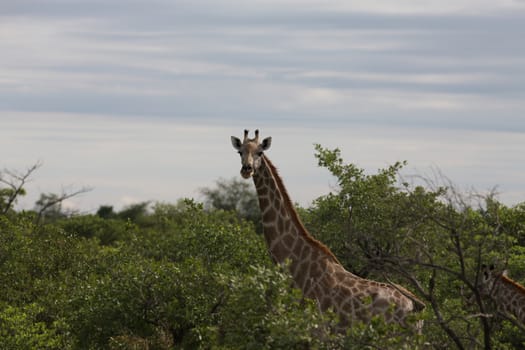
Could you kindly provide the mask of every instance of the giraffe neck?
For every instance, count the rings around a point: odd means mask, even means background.
[[[276,169],[267,157],[263,155],[260,166],[253,178],[257,191],[262,217],[264,234],[272,259],[277,263],[282,263],[289,259],[290,263],[289,267],[296,286],[302,290],[304,296],[317,300],[320,310],[326,310],[332,308],[339,314],[342,326],[356,319],[368,321],[372,315],[384,315],[387,322],[396,322],[403,324],[406,316],[409,312],[414,311],[417,298],[403,288],[361,278],[344,269],[337,259],[329,249],[310,235],[302,223],[291,201],[282,181]],[[362,301],[371,297],[371,303]],[[391,311],[391,305],[395,305],[395,309]]]
[[[275,262],[281,263],[288,259],[296,261],[301,259],[301,251],[306,245],[314,252],[328,259],[338,263],[337,259],[329,249],[310,235],[302,223],[292,203],[281,179],[275,167],[266,156],[263,156],[261,165],[254,177],[254,181],[258,196],[260,208],[262,213],[262,218],[264,234],[271,256]]]
[[[523,324],[525,324],[525,287],[524,287],[511,279],[503,275],[497,277],[495,286],[492,294],[495,299],[498,306],[508,313],[512,314]]]

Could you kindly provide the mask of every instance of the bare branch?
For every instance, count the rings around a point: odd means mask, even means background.
[[[38,211],[37,216],[35,223],[38,225],[47,210],[58,204],[60,204],[64,201],[71,198],[84,193],[88,192],[93,189],[89,187],[82,187],[82,188],[73,192],[68,193],[63,190],[61,196],[49,196],[46,201],[42,201],[41,206]]]
[[[466,319],[477,318],[490,318],[494,317],[494,315],[485,313],[477,313],[475,314],[468,315],[467,314]]]
[[[437,270],[433,268],[431,277],[430,277],[428,290],[429,300],[437,320],[441,328],[443,329],[456,345],[458,349],[464,349],[464,346],[460,338],[453,329],[449,327],[448,322],[444,318],[441,312],[439,304],[436,299],[434,291],[435,287],[436,274]]]
[[[30,177],[36,170],[42,166],[42,162],[38,161],[38,162],[31,166],[23,173],[18,172],[5,169],[2,174],[0,172],[0,183],[7,185],[11,191],[7,193],[8,197],[4,207],[1,209],[1,213],[4,214],[8,213],[12,208],[18,197],[24,193],[24,189],[23,188],[28,181],[29,181]]]

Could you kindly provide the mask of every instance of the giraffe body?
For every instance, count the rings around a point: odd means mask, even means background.
[[[281,179],[275,167],[263,153],[271,143],[271,138],[267,138],[259,145],[257,130],[255,139],[248,139],[246,130],[244,142],[232,136],[232,145],[240,152],[242,159],[241,175],[246,178],[253,177],[258,196],[262,217],[264,236],[272,259],[276,263],[290,262],[290,270],[296,286],[302,290],[304,296],[316,300],[323,311],[331,309],[338,314],[343,326],[349,325],[355,320],[367,322],[374,316],[382,315],[387,322],[396,322],[403,325],[408,314],[419,309],[423,304],[410,292],[399,286],[365,279],[346,271],[329,249],[310,235],[300,220]]]
[[[497,308],[504,313],[514,315],[517,320],[522,324],[525,325],[525,287],[508,277],[505,272],[501,273],[495,272],[493,266],[489,267],[483,266],[483,277],[482,290],[483,294],[488,295],[494,302]]]

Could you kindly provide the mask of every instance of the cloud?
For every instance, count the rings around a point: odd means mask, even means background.
[[[347,19],[344,14],[333,13],[316,17],[310,13],[306,22],[296,21],[289,29],[286,17],[276,20],[269,19],[254,23],[212,24],[200,28],[171,25],[161,21],[157,26],[149,25],[143,28],[125,29],[103,18],[82,20],[38,18],[17,18],[2,24],[9,39],[5,44],[6,68],[1,89],[6,92],[21,91],[20,100],[39,103],[38,93],[52,100],[66,91],[69,100],[93,105],[97,99],[112,98],[115,111],[129,112],[124,101],[144,94],[143,105],[165,106],[163,100],[175,95],[183,99],[207,99],[215,86],[222,85],[226,88],[214,91],[219,95],[227,90],[244,91],[246,85],[257,86],[264,91],[266,86],[301,87],[319,91],[323,89],[390,89],[435,93],[449,92],[488,95],[516,93],[524,78],[519,69],[525,49],[513,44],[518,41],[519,31],[513,30],[521,18],[475,17],[422,17],[350,14]],[[341,26],[315,28],[316,24],[333,21]],[[144,112],[159,113],[162,108],[150,109],[138,108]],[[233,104],[225,93],[225,104]],[[49,108],[59,108],[53,102]],[[110,102],[101,102],[102,107]]]

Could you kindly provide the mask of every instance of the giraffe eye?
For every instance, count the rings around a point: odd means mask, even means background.
[[[242,155],[242,152],[240,151],[236,152],[240,155]]]
[[[257,152],[257,156],[259,156],[259,157],[263,155],[263,152],[261,151],[259,152]]]

